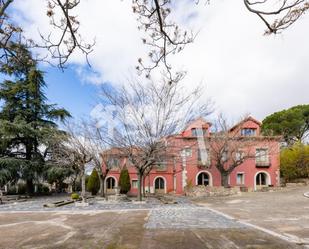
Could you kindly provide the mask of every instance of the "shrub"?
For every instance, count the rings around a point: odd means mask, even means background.
[[[96,170],[97,169],[93,169],[93,170],[87,182],[87,189],[92,195],[96,195],[100,188],[100,183],[98,174]]]
[[[47,186],[43,184],[38,184],[38,193],[46,194],[49,193],[49,189],[48,186]]]
[[[27,191],[27,187],[25,183],[19,183],[18,185],[18,189],[17,194],[25,194]]]
[[[16,194],[17,194],[17,189],[15,185],[11,186],[9,186],[8,189],[7,194],[11,195]]]
[[[80,199],[80,198],[79,194],[75,193],[72,193],[71,196],[72,200],[76,200]]]
[[[309,177],[309,145],[305,145],[300,143],[296,143],[290,148],[283,149],[281,152],[280,159],[281,163],[281,173],[284,178],[288,181],[293,180],[299,178],[304,178]]]
[[[121,170],[119,182],[120,189],[120,193],[123,194],[127,194],[130,190],[131,186],[129,173],[127,168],[125,167]]]
[[[186,183],[186,189],[190,190],[190,188],[191,190],[194,186],[192,182],[192,179],[188,180],[187,178]]]
[[[77,180],[76,181],[71,184],[73,184],[72,187],[73,187],[73,191],[80,192],[82,190],[81,187],[81,180],[79,179]]]

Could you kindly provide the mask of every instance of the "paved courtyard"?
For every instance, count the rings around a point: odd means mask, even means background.
[[[309,186],[303,187],[289,187],[277,192],[260,192],[244,193],[240,196],[227,197],[221,198],[210,198],[197,200],[195,201],[198,205],[207,207],[219,211],[232,217],[242,222],[258,226],[262,229],[266,229],[289,240],[298,242],[309,247],[309,198],[304,197],[304,193],[309,191]]]
[[[65,248],[100,249],[104,248],[111,249],[131,249],[135,248],[148,249],[175,248],[180,249],[211,248],[216,249],[235,248],[305,248],[305,244],[294,243],[255,228],[243,222],[218,213],[220,202],[239,203],[239,199],[231,198],[205,200],[195,204],[184,198],[179,197],[176,204],[163,204],[155,198],[151,198],[145,203],[139,204],[129,203],[114,204],[92,200],[92,205],[85,207],[77,207],[70,205],[57,208],[43,208],[43,204],[47,201],[54,201],[56,198],[38,198],[25,202],[0,206],[0,249],[6,249],[23,248],[21,249],[50,248],[56,249]],[[246,200],[247,196],[242,196],[240,200]]]

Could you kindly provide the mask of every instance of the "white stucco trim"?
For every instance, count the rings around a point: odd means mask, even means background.
[[[267,177],[266,181],[267,185],[271,185],[271,178],[269,173],[265,171],[258,171],[254,176],[254,190],[257,190],[256,185],[256,178],[259,173],[264,173],[268,176]]]
[[[164,180],[164,193],[167,193],[167,182],[165,177],[163,176],[156,176],[153,181],[153,190],[155,193],[155,183],[156,179],[161,178]]]
[[[195,184],[198,185],[198,177],[201,173],[205,173],[208,174],[209,178],[209,186],[213,186],[213,180],[212,175],[209,171],[205,170],[201,170],[203,171],[199,171],[196,175],[196,179]]]

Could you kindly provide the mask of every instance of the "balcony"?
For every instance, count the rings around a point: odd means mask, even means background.
[[[205,162],[203,162],[200,160],[197,161],[197,166],[200,168],[209,168],[210,164],[210,161],[208,160]]]
[[[259,168],[268,168],[272,165],[271,164],[270,160],[265,160],[267,161],[256,161],[256,167]]]

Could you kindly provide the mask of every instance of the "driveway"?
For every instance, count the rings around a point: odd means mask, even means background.
[[[211,198],[196,200],[197,204],[210,208],[228,215],[246,224],[257,226],[260,230],[272,233],[276,236],[281,236],[286,239],[292,241],[297,242],[304,245],[309,246],[309,198],[304,197],[302,194],[309,191],[309,186],[306,187],[294,187],[286,188],[282,190],[273,192],[260,192],[244,193],[240,196],[218,198]]]
[[[114,210],[107,204],[93,204],[94,209],[65,209],[46,211],[45,209],[35,210],[40,206],[34,202],[28,203],[34,210],[26,207],[27,203],[19,204],[16,211],[12,205],[8,208],[2,208],[0,212],[0,249],[28,249],[51,248],[56,249],[65,248],[100,249],[104,248],[111,249],[129,249],[133,248],[150,249],[159,249],[163,248],[174,249],[189,249],[210,248],[215,249],[236,248],[303,248],[303,247],[251,227],[204,207],[187,202],[186,199],[179,199],[179,204],[165,205],[154,202],[141,204],[134,208],[133,204],[126,204],[125,209],[120,207],[124,204],[113,204]]]

